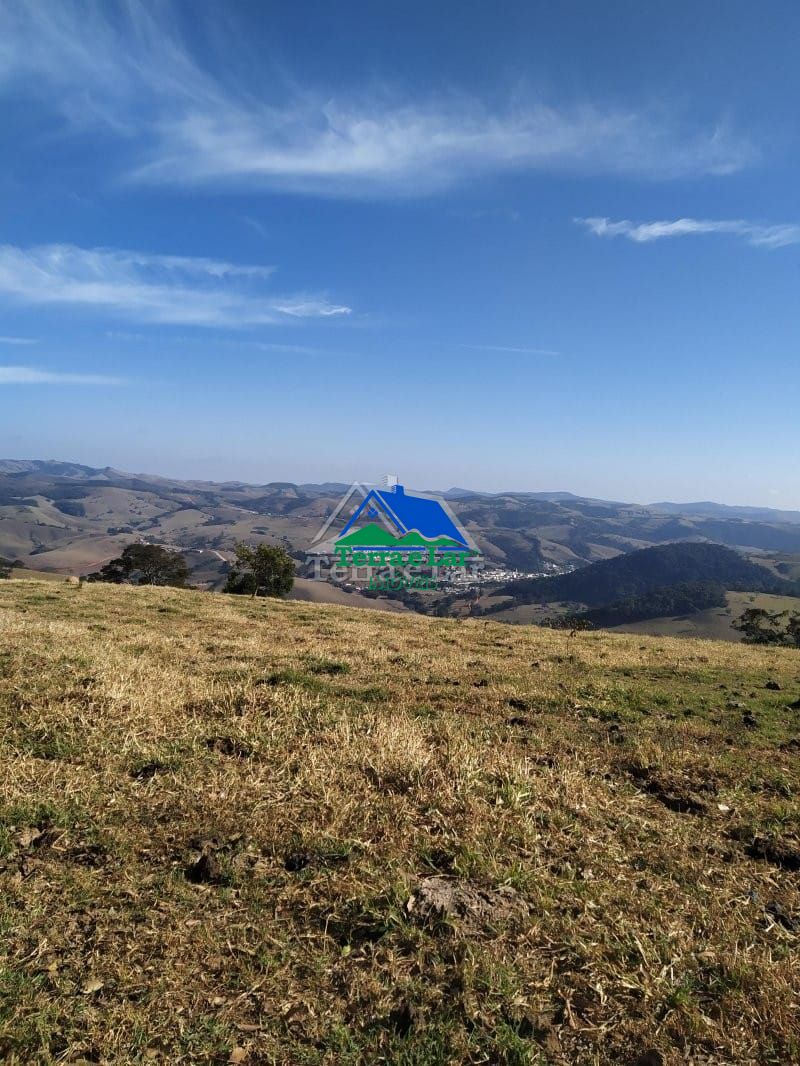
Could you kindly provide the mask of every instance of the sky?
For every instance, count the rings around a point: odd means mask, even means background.
[[[799,6],[730,0],[506,2],[256,3],[0,0],[0,458],[59,458],[134,471],[213,480],[374,481],[390,471],[417,488],[553,491],[638,502],[703,500],[800,509],[800,239]]]

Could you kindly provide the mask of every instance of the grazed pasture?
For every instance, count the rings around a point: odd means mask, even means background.
[[[568,1064],[787,1063],[800,1060],[800,953],[800,656],[794,652],[701,641],[558,631],[355,610],[299,602],[269,603],[193,592],[10,581],[0,583],[0,1053],[6,1063],[106,1062],[340,1064],[539,1063]]]

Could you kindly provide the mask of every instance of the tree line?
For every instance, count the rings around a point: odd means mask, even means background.
[[[184,557],[180,552],[157,545],[143,544],[127,545],[119,557],[112,559],[99,570],[88,575],[87,581],[120,584],[147,585],[188,588],[191,571]],[[263,544],[253,547],[239,542],[235,547],[235,560],[227,576],[224,592],[242,595],[281,597],[287,595],[293,587],[295,571],[294,561],[284,548]]]

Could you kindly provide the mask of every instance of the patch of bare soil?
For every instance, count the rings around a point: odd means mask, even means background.
[[[633,763],[626,766],[627,773],[642,789],[669,809],[678,813],[687,813],[695,815],[707,814],[709,804],[699,795],[698,791],[714,792],[714,785],[712,781],[693,782],[676,774]]]
[[[782,837],[756,836],[745,848],[747,855],[755,859],[769,862],[776,866],[793,872],[800,871],[800,841],[796,838]]]
[[[425,925],[443,921],[453,925],[461,934],[472,935],[490,932],[501,926],[521,921],[528,913],[527,904],[511,886],[485,887],[466,880],[455,879],[437,875],[426,878],[420,882],[406,904],[406,911],[413,921]]]

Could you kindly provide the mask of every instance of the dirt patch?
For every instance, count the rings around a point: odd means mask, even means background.
[[[298,850],[288,852],[284,857],[284,867],[287,872],[299,872],[305,869],[315,867],[340,865],[349,861],[350,855],[348,851],[329,851]]]
[[[207,737],[205,743],[208,749],[228,757],[244,759],[252,757],[255,750],[249,743],[233,737],[225,735]]]
[[[242,835],[238,834],[228,840],[221,840],[218,836],[193,840],[190,844],[194,849],[195,857],[184,869],[185,878],[192,884],[225,885],[231,883],[233,867],[243,842]]]
[[[756,836],[745,848],[746,854],[752,858],[769,862],[783,869],[795,872],[800,871],[800,840],[793,838],[768,837]]]
[[[531,708],[529,701],[523,698],[517,697],[512,697],[507,700],[507,704],[511,709],[523,712],[528,712]]]
[[[765,909],[771,920],[777,922],[790,932],[795,933],[800,933],[800,918],[794,915],[779,901],[774,901],[766,905]]]
[[[471,935],[490,932],[501,926],[522,921],[528,913],[528,906],[517,891],[510,886],[484,887],[469,881],[437,876],[431,876],[421,881],[406,904],[406,911],[413,921],[425,925],[440,922],[447,922],[464,934]]]
[[[143,781],[148,781],[155,777],[158,773],[172,769],[172,765],[159,760],[151,760],[133,767],[130,771],[130,775],[134,780]]]
[[[209,849],[202,851],[200,855],[186,867],[185,872],[186,879],[192,884],[222,884],[225,880],[220,862],[213,850]]]
[[[642,789],[669,809],[678,813],[687,813],[695,815],[702,815],[708,812],[708,804],[698,793],[699,788],[707,792],[714,791],[713,781],[703,781],[700,786],[675,774],[636,764],[629,764],[625,769],[628,774]]]
[[[0,861],[0,872],[9,871],[25,877],[46,863],[57,862],[71,864],[96,869],[104,865],[108,859],[108,851],[102,843],[91,839],[72,840],[67,830],[44,824],[39,827],[24,827],[11,837],[16,849],[6,860]]]

